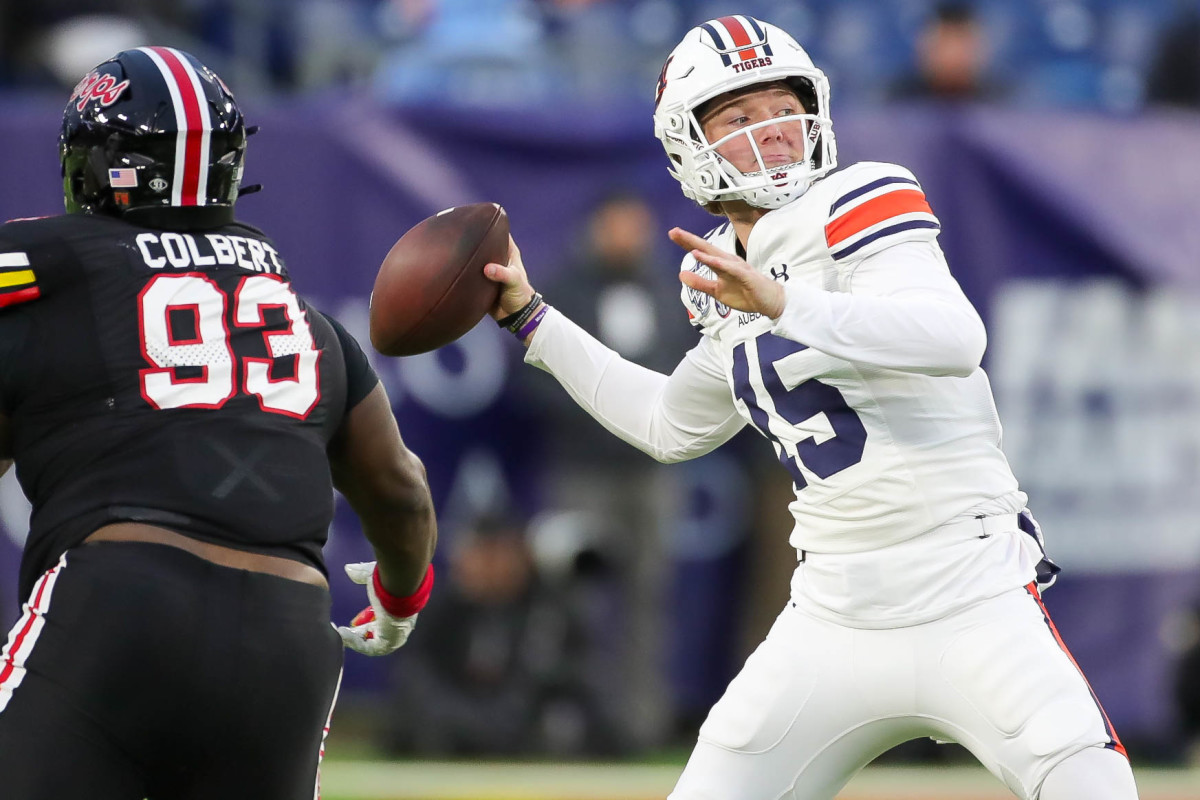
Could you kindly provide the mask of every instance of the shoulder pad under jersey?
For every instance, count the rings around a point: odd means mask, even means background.
[[[940,229],[940,224],[929,205],[921,187],[910,171],[898,165],[876,162],[860,162],[830,176],[832,198],[824,231],[829,254],[834,261],[862,258],[901,242],[935,239]]]

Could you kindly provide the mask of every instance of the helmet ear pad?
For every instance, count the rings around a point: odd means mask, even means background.
[[[61,159],[67,208],[68,212],[103,213],[116,213],[110,191],[107,171],[109,162],[106,143],[96,141],[96,136],[78,136],[69,144],[62,148]]]
[[[811,80],[801,76],[789,76],[785,81],[796,95],[807,113],[814,114],[818,113],[818,98],[816,90]]]
[[[82,191],[85,197],[97,198],[99,206],[103,204],[105,199],[111,200],[111,196],[105,198],[108,183],[107,179],[108,159],[105,152],[107,147],[100,145],[95,145],[87,149],[86,159],[82,177],[83,182]]]

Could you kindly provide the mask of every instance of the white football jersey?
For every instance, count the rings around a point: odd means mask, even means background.
[[[753,227],[744,257],[753,266],[784,284],[789,296],[788,310],[778,320],[729,309],[703,293],[684,287],[683,300],[692,321],[715,346],[692,351],[711,354],[726,379],[738,413],[772,443],[795,484],[793,547],[820,553],[854,553],[899,543],[966,514],[1020,511],[1025,501],[1000,447],[1001,429],[986,373],[976,365],[983,346],[983,325],[949,272],[935,239],[940,227],[911,172],[894,164],[858,163],[817,182],[799,199],[762,217]],[[725,223],[705,237],[723,251],[740,251],[732,224]],[[712,278],[712,272],[688,255],[681,267]],[[914,304],[889,317],[888,310],[909,302]],[[957,353],[965,347],[976,354],[963,360]]]

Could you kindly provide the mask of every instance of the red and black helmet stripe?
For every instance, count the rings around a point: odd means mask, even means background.
[[[155,46],[138,48],[150,58],[158,69],[166,85],[172,101],[177,127],[175,170],[172,183],[172,206],[190,206],[205,205],[207,201],[207,185],[210,163],[210,140],[213,127],[208,105],[196,67],[186,55],[173,48]]]

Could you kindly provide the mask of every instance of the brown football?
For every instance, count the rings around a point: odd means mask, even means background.
[[[456,340],[476,325],[499,298],[500,285],[485,278],[482,268],[488,263],[506,263],[509,245],[509,222],[503,207],[493,203],[477,203],[447,209],[420,222],[405,233],[390,250],[378,271],[371,297],[369,317],[370,338],[375,349],[388,356],[406,356],[430,351]]]

